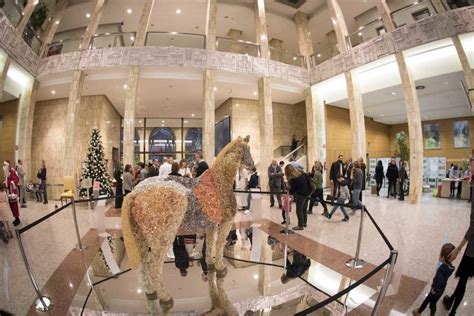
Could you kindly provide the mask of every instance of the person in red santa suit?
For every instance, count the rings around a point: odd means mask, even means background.
[[[18,200],[18,192],[19,194],[18,188],[19,178],[14,168],[11,167],[10,161],[6,160],[3,165],[3,169],[6,176],[5,182],[4,182],[10,208],[15,219],[13,222],[14,227],[20,225],[20,218]]]

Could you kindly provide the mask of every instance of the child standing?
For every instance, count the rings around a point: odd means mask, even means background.
[[[452,243],[448,243],[444,244],[441,250],[439,259],[440,263],[439,267],[438,267],[432,284],[430,293],[426,297],[421,306],[417,309],[413,310],[413,315],[420,315],[429,304],[430,308],[430,312],[432,316],[436,314],[436,305],[438,301],[442,295],[446,287],[448,279],[454,271],[454,267],[451,263],[448,257],[451,252],[456,248]]]
[[[330,220],[332,216],[336,211],[339,206],[344,215],[344,219],[341,221],[347,221],[349,220],[349,216],[345,208],[342,204],[344,204],[346,200],[350,200],[350,194],[346,180],[345,180],[343,175],[339,174],[337,178],[338,183],[337,188],[336,195],[337,199],[336,203],[339,205],[334,205],[334,206],[330,214],[322,214],[325,216]]]

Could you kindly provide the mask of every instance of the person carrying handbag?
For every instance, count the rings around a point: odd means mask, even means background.
[[[18,200],[18,192],[19,194],[18,188],[19,178],[14,168],[11,167],[10,161],[6,160],[4,163],[4,170],[7,171],[6,176],[5,183],[4,183],[6,190],[8,202],[12,213],[14,218],[13,225],[17,226],[21,223],[20,218]]]

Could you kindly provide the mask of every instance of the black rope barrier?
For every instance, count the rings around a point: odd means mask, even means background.
[[[16,230],[21,234],[25,232],[39,224],[51,217],[62,211],[71,205],[72,205],[72,202],[69,202],[63,206],[51,212],[46,215],[27,225],[19,229]]]
[[[390,251],[394,250],[394,249],[392,245],[384,233],[374,219],[370,213],[364,205],[364,209],[373,224],[380,235],[383,239],[386,244],[390,250]]]
[[[350,286],[338,293],[321,302],[295,314],[295,316],[304,316],[317,310],[333,302],[362,284],[381,270],[390,263],[392,257],[392,253],[389,258],[384,261],[383,263],[375,268],[367,274]]]

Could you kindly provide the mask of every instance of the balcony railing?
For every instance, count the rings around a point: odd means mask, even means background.
[[[380,35],[386,32],[382,19],[383,18],[378,18],[360,27],[355,31],[347,36],[347,40],[351,47],[354,47],[362,43]]]
[[[79,47],[82,40],[81,36],[76,38],[72,38],[68,39],[60,40],[55,41],[48,45],[48,46],[45,52],[45,57],[66,53],[77,51]]]
[[[258,44],[252,42],[241,40],[236,40],[229,38],[221,37],[217,37],[216,42],[216,50],[224,52],[227,52],[239,54],[243,54],[256,57],[260,57],[260,49]]]
[[[12,25],[15,26],[18,24],[21,19],[23,10],[22,8],[21,1],[15,1],[9,0],[11,1],[4,1],[3,0],[4,4],[2,8],[6,16],[9,20]]]
[[[391,16],[394,23],[396,27],[400,27],[404,25],[409,24],[414,22],[425,18],[437,14],[437,12],[434,6],[431,2],[431,0],[425,0],[423,1],[417,1],[411,4],[402,7],[395,10],[391,12]]]
[[[25,41],[32,49],[35,53],[39,53],[41,47],[43,42],[38,34],[38,32],[33,29],[29,24],[27,24],[24,31],[23,32],[23,38]]]
[[[116,33],[109,33],[97,34],[93,36],[90,48],[94,49],[112,47],[121,47],[132,46],[135,40],[136,32],[118,32]]]
[[[304,57],[298,54],[292,54],[286,51],[272,47],[270,47],[270,56],[271,60],[278,61],[287,64],[301,67],[306,68],[305,60]]]
[[[191,48],[196,48],[205,49],[206,36],[203,34],[186,33],[172,32],[148,32],[146,38],[145,45],[148,46],[178,47]]]

